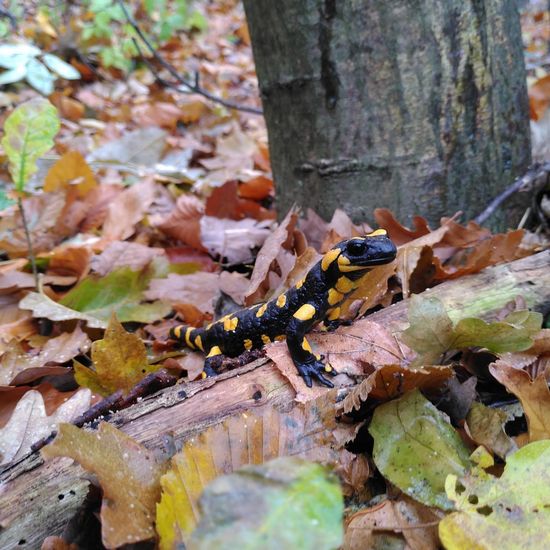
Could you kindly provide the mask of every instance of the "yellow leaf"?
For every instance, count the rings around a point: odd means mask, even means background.
[[[52,192],[60,190],[67,190],[72,187],[76,189],[78,197],[83,197],[98,185],[92,171],[81,154],[77,151],[69,151],[64,155],[51,167],[46,176],[44,184],[44,191],[48,192]]]
[[[74,362],[75,376],[77,383],[103,395],[109,395],[118,390],[122,390],[126,393],[148,374],[157,370],[158,366],[148,365],[146,349],[142,341],[136,334],[127,333],[114,314],[105,332],[104,339],[93,342],[91,350],[91,354],[94,370]]]
[[[155,537],[155,506],[160,496],[160,478],[163,468],[157,461],[153,453],[125,434],[107,423],[101,423],[97,432],[86,431],[69,424],[61,424],[56,439],[41,450],[45,458],[66,456],[74,459],[86,469],[96,475],[103,490],[103,500],[101,508],[102,542],[108,549]]]

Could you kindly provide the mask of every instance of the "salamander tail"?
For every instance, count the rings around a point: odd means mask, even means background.
[[[203,338],[206,331],[201,328],[196,328],[185,325],[178,325],[170,330],[169,335],[171,339],[175,340],[180,344],[184,345],[191,349],[196,350],[204,351],[203,342]]]

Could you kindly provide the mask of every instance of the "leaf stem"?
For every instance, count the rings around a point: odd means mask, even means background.
[[[32,245],[31,237],[24,209],[22,200],[20,196],[18,196],[17,201],[19,211],[21,216],[26,238],[27,242],[28,252],[28,257],[31,263],[32,270],[35,281],[35,287],[38,292],[39,286],[38,272],[37,268],[36,261]]]

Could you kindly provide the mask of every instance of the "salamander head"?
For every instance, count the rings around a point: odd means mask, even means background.
[[[389,263],[395,259],[397,250],[394,244],[389,238],[385,230],[379,229],[365,236],[353,238],[340,242],[325,254],[322,263],[322,269],[326,271],[333,262],[337,264],[339,271],[344,273],[356,271],[363,271],[369,268]]]

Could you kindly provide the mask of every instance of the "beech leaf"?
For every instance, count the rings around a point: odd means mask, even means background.
[[[503,472],[500,478],[489,475],[479,468],[475,468],[472,473],[459,479],[455,474],[449,476],[445,484],[448,496],[454,503],[457,511],[444,518],[439,525],[439,534],[444,547],[448,550],[466,550],[481,548],[488,550],[515,550],[519,548],[550,548],[550,440],[530,443],[509,456]]]
[[[4,136],[1,143],[9,160],[9,170],[17,191],[22,192],[31,175],[37,171],[36,162],[39,157],[52,148],[54,144],[53,139],[59,130],[60,124],[57,110],[49,101],[43,98],[37,98],[26,102],[17,107],[6,120],[4,126]]]
[[[102,395],[109,395],[121,389],[125,394],[146,375],[156,370],[160,367],[148,365],[146,348],[141,339],[135,334],[126,332],[114,314],[105,332],[104,339],[93,342],[91,350],[91,354],[94,370],[90,369],[75,361],[74,364],[76,381],[82,386],[86,386]]]
[[[442,413],[416,389],[401,398],[376,407],[369,430],[374,439],[373,459],[378,469],[388,480],[414,499],[424,504],[445,509],[452,509],[452,505],[445,493],[445,480],[448,474],[464,475],[470,464],[468,451],[459,436]]]
[[[162,473],[162,467],[157,461],[153,453],[130,437],[104,421],[96,432],[87,431],[68,424],[61,424],[56,438],[53,442],[42,449],[42,455],[47,458],[66,456],[74,459],[86,469],[96,475],[103,490],[103,499],[101,509],[102,540],[105,547],[112,548],[155,537],[154,518],[155,505],[160,496],[160,477]]]

